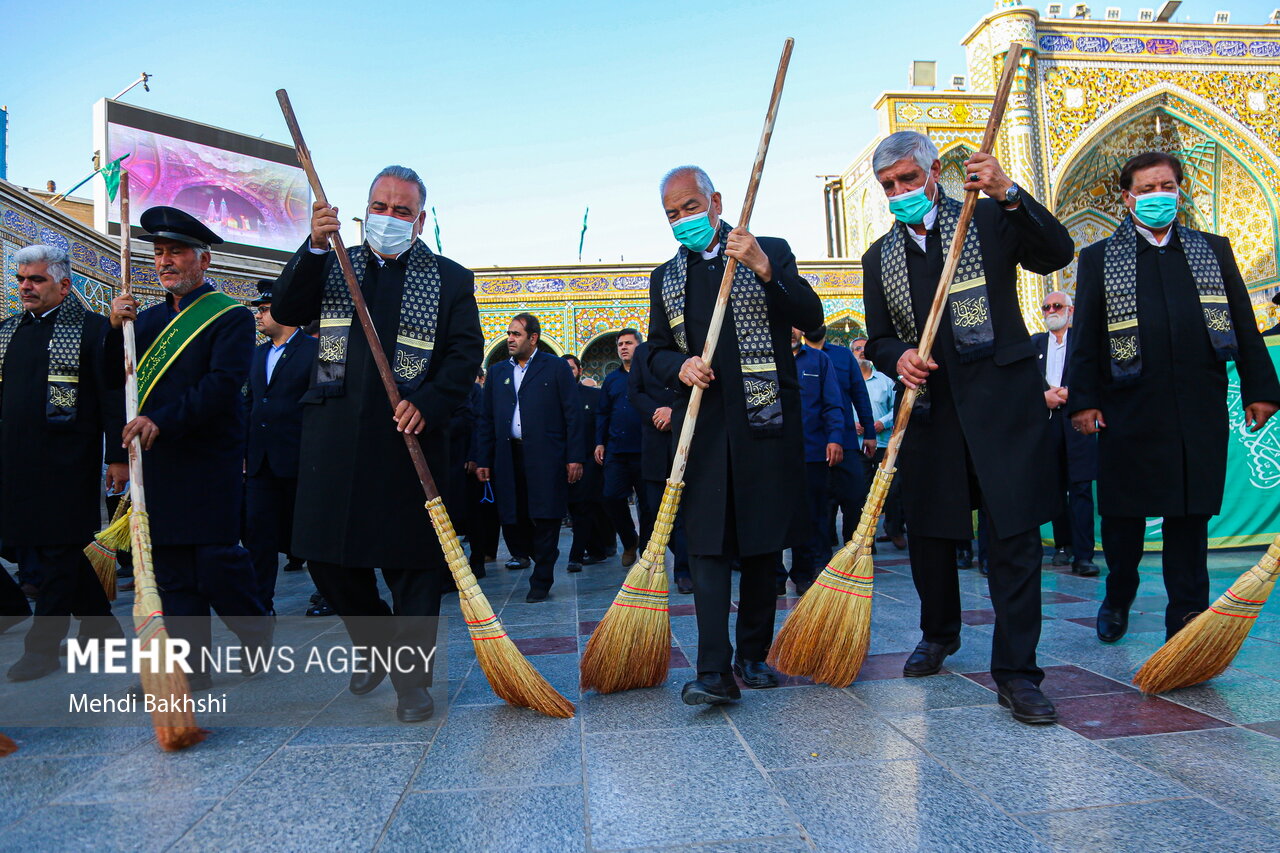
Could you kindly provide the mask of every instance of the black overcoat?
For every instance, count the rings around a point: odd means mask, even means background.
[[[1051,427],[1063,433],[1066,452],[1066,472],[1069,483],[1078,483],[1097,479],[1098,462],[1097,439],[1095,435],[1086,435],[1073,429],[1068,414],[1069,408],[1065,405],[1050,413]],[[1044,390],[1049,390],[1046,375],[1049,331],[1033,334],[1031,340],[1036,349],[1039,370],[1044,383]],[[1066,337],[1066,350],[1062,376],[1062,386],[1068,388],[1068,397],[1070,397],[1070,355],[1076,336],[1068,330]]]
[[[237,305],[194,336],[152,388],[139,413],[153,421],[160,431],[152,448],[142,454],[146,500],[153,545],[231,545],[240,541],[246,418],[242,390],[246,382],[255,346],[254,316],[248,309]],[[135,323],[135,338],[139,359],[177,313],[172,296],[140,312]],[[122,330],[108,331],[106,360],[109,381],[115,388],[124,386]],[[183,309],[214,288],[206,282],[176,302]]]
[[[669,477],[674,452],[670,430],[662,431],[653,425],[652,418],[656,409],[666,407],[674,409],[677,397],[675,392],[657,380],[648,364],[648,342],[636,347],[628,379],[628,397],[633,407],[640,413],[642,422],[642,449],[641,468],[643,480],[665,482]]]
[[[309,387],[312,369],[318,349],[318,341],[299,330],[287,342],[268,383],[266,375],[267,356],[273,345],[269,342],[259,345],[255,353],[249,376],[249,395],[250,407],[246,456],[246,475],[253,476],[265,470],[275,477],[297,478],[303,414],[302,399]]]
[[[1054,517],[1063,507],[1063,491],[1034,351],[1021,315],[1016,288],[1018,266],[1039,274],[1051,274],[1073,260],[1074,243],[1063,226],[1038,202],[1024,193],[1022,205],[1008,212],[991,199],[979,199],[971,227],[978,228],[995,342],[994,354],[962,363],[956,351],[948,313],[941,319],[932,357],[940,366],[928,379],[929,412],[926,417],[912,416],[897,463],[908,529],[922,536],[968,540],[972,535],[971,512],[977,507],[979,492],[971,488],[971,474],[989,510],[996,535],[1003,538],[1030,530]],[[901,354],[916,347],[897,338],[882,289],[881,238],[862,256],[869,357],[881,372],[894,377]],[[908,236],[904,236],[912,299],[918,329],[923,329],[944,264],[937,226],[926,237],[927,254]]]
[[[438,570],[443,564],[442,552],[424,506],[424,495],[403,437],[392,418],[392,411],[359,320],[353,317],[348,341],[344,393],[327,397],[314,388],[305,394],[293,547],[294,556],[351,567]],[[436,338],[425,382],[404,398],[417,407],[425,423],[417,438],[440,488],[444,488],[448,462],[448,425],[455,408],[466,398],[482,358],[483,343],[471,271],[438,255],[441,289]],[[319,317],[325,279],[336,258],[333,253],[313,254],[305,243],[286,266],[273,289],[272,315],[279,323],[304,326]],[[430,250],[418,239],[405,254],[380,266],[370,251],[361,287],[383,348],[392,359],[398,330],[407,253]]]
[[[579,383],[576,387],[580,415],[582,420],[583,454],[583,474],[578,482],[568,486],[568,501],[572,503],[598,501],[602,499],[603,478],[603,467],[595,462],[594,454],[597,420],[597,413],[602,403],[603,393],[600,388],[583,385]]]
[[[1108,427],[1099,434],[1098,506],[1100,515],[1132,517],[1215,515],[1220,511],[1225,482],[1228,430],[1226,368],[1213,351],[1195,285],[1176,230],[1165,247],[1156,247],[1140,236],[1137,242],[1137,302],[1142,373],[1137,382],[1119,387],[1112,382],[1105,314],[1104,269],[1105,240],[1085,248],[1080,255],[1074,329],[1077,339],[1071,355],[1072,384],[1068,402],[1070,412],[1099,408]],[[1218,258],[1239,350],[1236,360],[1243,405],[1261,401],[1280,402],[1276,372],[1256,325],[1252,307],[1227,238],[1206,233],[1205,237]]]
[[[770,259],[774,280],[764,283],[783,414],[782,434],[758,438],[749,428],[739,352],[731,309],[727,312],[712,362],[715,379],[703,395],[687,466],[682,504],[690,553],[702,556],[731,555],[754,556],[784,549],[793,511],[804,506],[803,444],[798,381],[790,344],[792,327],[815,328],[824,321],[821,301],[797,269],[795,258],[785,240],[758,236],[759,245]],[[652,271],[650,285],[650,329],[648,364],[658,382],[678,390],[670,441],[677,441],[691,390],[679,380],[679,369],[690,355],[677,348],[661,297],[663,273],[672,260]],[[685,324],[690,352],[701,356],[724,268],[722,256],[704,262],[697,253],[691,253],[686,280]]]
[[[523,447],[528,491],[529,518],[562,519],[567,512],[568,496],[567,463],[585,463],[585,442],[579,397],[570,366],[563,359],[539,350],[529,360],[519,391]],[[501,524],[514,524],[517,520],[515,479],[511,448],[511,427],[516,404],[513,363],[509,360],[492,365],[486,380],[481,415],[477,427],[477,465],[490,470],[495,498]]]
[[[103,316],[88,312],[81,341],[77,408],[73,422],[51,425],[46,418],[48,349],[56,313],[39,322],[29,320],[14,332],[4,363],[3,393],[0,422],[0,535],[6,546],[87,545],[101,525],[102,467],[104,460],[109,463],[127,461],[120,439],[123,426],[123,391],[106,387],[104,365],[104,336],[108,324]],[[22,323],[26,311],[7,319],[6,323]]]

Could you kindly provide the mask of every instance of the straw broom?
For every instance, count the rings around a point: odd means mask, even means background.
[[[901,443],[919,391],[909,387],[903,395],[885,458],[875,476],[855,532],[849,542],[837,552],[786,619],[771,648],[767,663],[784,674],[808,677],[816,682],[844,688],[854,681],[869,650],[874,569],[872,551],[877,523],[895,472]],[[960,262],[964,238],[977,204],[978,190],[966,191],[964,203],[918,348],[919,359],[928,363],[951,285]],[[1011,43],[979,151],[991,153],[1023,49],[1020,43]]]
[[[116,572],[118,564],[117,553],[122,550],[128,551],[130,535],[130,525],[128,515],[129,499],[126,495],[118,504],[110,524],[96,535],[93,541],[83,549],[86,556],[93,568],[108,600],[115,601],[117,596],[117,579]]]
[[[591,636],[581,658],[581,687],[604,693],[654,686],[664,682],[670,661],[670,624],[668,614],[669,579],[665,570],[666,550],[680,502],[684,474],[704,390],[693,386],[670,474],[661,499],[653,532],[640,558],[628,573],[617,596]],[[790,37],[785,42],[770,98],[769,105],[738,227],[748,228],[772,133],[794,42]],[[737,261],[728,257],[701,358],[710,367],[728,304]]]
[[[460,595],[460,605],[476,651],[477,659],[495,694],[510,704],[533,709],[549,716],[567,718],[573,716],[574,706],[554,689],[532,666],[511,640],[477,583],[450,519],[416,436],[404,431],[403,436],[426,498],[426,508]],[[400,404],[401,397],[340,235],[335,231],[329,237],[393,411]],[[280,88],[276,94],[294,142],[299,162],[306,173],[316,199],[327,206],[327,199],[318,177],[286,91]]]
[[[136,436],[128,445],[131,511],[128,515],[134,562],[135,594],[133,613],[135,632],[142,648],[159,647],[161,655],[144,663],[140,672],[143,690],[159,700],[151,714],[159,745],[166,751],[179,750],[203,741],[207,732],[196,725],[192,711],[186,709],[189,686],[185,673],[171,662],[169,648],[170,639],[164,623],[163,607],[153,567],[149,521],[146,506],[140,439]],[[125,370],[125,397],[126,423],[138,417],[137,359],[134,323],[125,319],[123,326]],[[122,295],[131,295],[129,191],[129,174],[122,170],[120,179],[121,261]]]
[[[1258,563],[1236,580],[1226,592],[1163,645],[1136,673],[1133,682],[1144,693],[1155,694],[1200,683],[1221,674],[1233,661],[1280,576],[1280,535],[1278,535]]]

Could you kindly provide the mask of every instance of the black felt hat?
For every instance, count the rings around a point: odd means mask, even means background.
[[[138,237],[142,241],[154,242],[159,239],[167,239],[202,248],[223,243],[222,239],[193,216],[177,208],[165,206],[158,206],[145,210],[140,219],[140,224],[147,233]]]
[[[1273,295],[1271,301],[1275,304],[1280,305],[1280,291]]]
[[[265,279],[258,281],[257,287],[260,296],[249,304],[256,307],[265,304],[270,304],[272,300],[272,290],[275,280]]]

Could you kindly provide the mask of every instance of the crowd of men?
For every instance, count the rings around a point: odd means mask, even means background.
[[[980,510],[979,558],[996,614],[990,666],[1003,705],[1025,724],[1055,721],[1035,657],[1040,630],[1041,524],[1054,522],[1054,564],[1094,576],[1093,484],[1096,480],[1108,577],[1096,629],[1104,643],[1122,638],[1136,591],[1145,517],[1164,516],[1168,635],[1207,605],[1206,524],[1224,494],[1227,432],[1225,362],[1236,361],[1249,427],[1259,430],[1280,404],[1280,389],[1227,241],[1176,222],[1182,166],[1166,153],[1139,154],[1118,176],[1128,215],[1113,235],[1081,252],[1077,296],[1053,291],[1042,302],[1047,332],[1029,336],[1016,297],[1017,268],[1048,276],[1073,261],[1075,248],[1065,228],[985,153],[967,161],[965,189],[981,193],[929,360],[917,351],[962,206],[941,189],[939,152],[925,135],[901,131],[878,145],[872,163],[896,222],[863,256],[867,334],[846,347],[828,341],[822,306],[784,239],[756,236],[723,220],[723,200],[703,169],[683,165],[664,175],[658,193],[678,250],[651,273],[649,339],[632,327],[615,335],[619,365],[597,386],[576,356],[550,353],[535,314],[519,313],[508,324],[505,357],[485,368],[473,274],[421,242],[427,189],[413,170],[391,165],[370,183],[363,243],[347,252],[401,398],[392,411],[330,238],[339,228],[338,209],[315,203],[309,238],[253,303],[265,342],[256,344],[251,313],[204,280],[217,235],[179,209],[151,208],[141,219],[166,299],[145,309],[123,294],[104,318],[71,296],[70,259],[53,246],[28,246],[15,257],[23,309],[0,325],[0,538],[39,592],[23,656],[7,670],[10,680],[33,680],[58,669],[58,647],[74,615],[88,640],[123,634],[82,550],[100,524],[102,489],[120,492],[128,478],[123,447],[136,437],[142,448],[156,570],[165,611],[196,649],[210,645],[212,609],[247,647],[270,643],[278,566],[308,569],[317,589],[309,615],[337,614],[357,647],[415,647],[429,661],[442,595],[452,588],[405,442],[416,443],[438,480],[480,578],[505,539],[512,571],[530,568],[527,603],[545,602],[554,593],[564,519],[574,528],[565,570],[574,574],[618,554],[627,568],[649,538],[692,388],[703,389],[670,560],[679,593],[694,595],[698,625],[697,677],[682,690],[686,704],[718,704],[779,682],[767,662],[779,594],[804,593],[857,522],[872,472],[884,457],[903,388],[922,388],[903,446],[879,541],[907,550],[921,606],[921,640],[903,667],[906,677],[932,676],[961,644],[959,576]],[[421,721],[433,714],[428,666],[391,672],[400,721]],[[139,415],[124,423],[123,323],[133,321],[139,350]],[[730,304],[710,366],[701,357],[728,258],[736,262]],[[0,573],[0,631],[29,617],[27,598],[6,571]],[[368,694],[389,675],[373,662],[351,676],[350,692]],[[737,574],[736,638],[728,631]],[[207,689],[211,676],[197,669],[191,687]]]

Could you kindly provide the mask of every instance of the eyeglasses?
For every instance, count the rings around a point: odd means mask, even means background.
[[[256,307],[256,313],[260,314],[270,313],[270,305],[264,304]]]
[[[1048,313],[1065,310],[1067,306],[1063,303],[1058,302],[1055,302],[1042,305],[1042,310],[1044,313]]]

